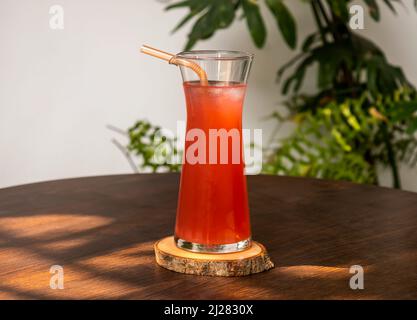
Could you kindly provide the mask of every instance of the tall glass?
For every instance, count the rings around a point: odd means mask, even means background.
[[[246,181],[244,173],[242,134],[242,112],[247,80],[253,56],[249,54],[235,51],[191,51],[178,54],[177,57],[189,60],[200,65],[207,73],[209,84],[202,84],[192,70],[186,67],[181,67],[187,110],[187,119],[184,161],[182,168],[175,231],[175,240],[178,247],[196,252],[224,253],[244,250],[251,246],[251,236]]]

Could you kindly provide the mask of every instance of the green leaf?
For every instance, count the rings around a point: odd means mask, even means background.
[[[189,50],[194,46],[197,41],[201,39],[205,39],[210,37],[214,34],[215,30],[214,18],[208,13],[202,16],[197,20],[192,29],[191,32],[188,37],[189,39],[185,47],[185,50]]]
[[[266,38],[266,29],[261,15],[257,4],[249,0],[243,0],[242,6],[246,19],[249,30],[252,38],[255,44],[258,48],[262,48],[264,46]]]
[[[186,1],[182,1],[175,3],[174,3],[166,7],[165,10],[170,10],[175,8],[186,7],[190,6],[193,1],[191,0],[184,0]]]
[[[190,0],[188,1],[184,1],[167,7],[166,10],[167,10],[184,6],[188,6],[190,10],[190,11],[176,26],[172,31],[173,34],[175,32],[183,26],[190,20],[194,17],[196,16],[208,6],[208,3],[204,1],[194,0]]]
[[[407,133],[411,135],[412,134],[414,134],[417,130],[417,120],[416,120],[412,122],[411,122],[406,131]]]
[[[232,1],[217,0],[217,4],[214,11],[217,17],[217,27],[221,29],[228,28],[233,21],[235,17],[235,9],[233,4]]]
[[[282,0],[266,0],[267,5],[274,16],[277,22],[280,31],[286,42],[290,48],[295,49],[297,40],[297,35],[296,24],[294,18],[291,13],[283,2]]]
[[[188,36],[189,39],[185,47],[185,50],[189,50],[195,45],[197,41],[209,38],[219,29],[227,28],[233,21],[235,17],[235,9],[233,3],[230,1],[217,0],[213,0],[207,10],[197,20]],[[202,10],[202,7],[194,7],[194,10]]]
[[[364,60],[371,55],[379,55],[383,56],[383,53],[381,49],[374,43],[370,40],[363,37],[355,33],[351,33],[351,40],[355,51],[359,51],[358,54],[363,55],[363,60]]]
[[[289,76],[285,82],[284,83],[282,89],[282,93],[286,95],[289,91],[292,84],[294,83],[293,90],[295,92],[297,92],[300,88],[304,79],[305,74],[307,69],[314,61],[313,57],[310,55],[303,59],[301,63],[298,64],[293,75]]]
[[[280,81],[282,76],[284,72],[292,66],[302,58],[304,57],[304,54],[299,54],[286,63],[280,67],[277,73],[277,81]]]
[[[318,34],[317,33],[313,33],[308,36],[303,43],[302,47],[302,51],[305,52],[307,52],[311,47],[315,41],[317,37]]]
[[[341,19],[342,19],[343,22],[347,22],[349,19],[349,14],[347,6],[347,2],[344,0],[328,0],[327,2],[329,5],[333,13]]]
[[[376,1],[377,0],[364,0],[366,4],[367,4],[369,8],[369,12],[371,16],[375,21],[379,21],[380,19],[380,12],[379,7]]]
[[[367,69],[367,86],[370,91],[375,94],[376,93],[378,92],[377,83],[377,74],[375,66],[372,64],[368,64]]]
[[[290,75],[288,79],[284,84],[283,91],[284,94],[288,92],[293,82],[295,83],[294,89],[299,88],[306,72],[306,70],[300,70],[309,68],[314,63],[319,63],[318,82],[318,86],[322,89],[329,89],[334,86],[336,79],[343,67],[352,70],[355,56],[349,41],[338,42],[334,42],[323,44],[320,46],[316,47],[305,54],[303,54],[303,60],[295,68],[293,75]],[[294,63],[294,61],[289,61],[291,62],[280,69],[278,74],[280,77],[286,69]]]
[[[392,117],[391,115],[390,119],[392,122],[396,122],[408,120],[413,118],[413,116],[417,111],[417,102],[415,101],[402,101],[394,103],[394,109],[392,112]]]
[[[189,51],[190,50],[194,47],[198,40],[197,38],[190,38],[189,36],[189,39],[186,44],[184,48],[185,51]]]
[[[329,60],[327,61],[322,61],[319,63],[318,78],[318,84],[319,88],[324,89],[325,89],[332,85],[334,79],[336,74],[338,65],[333,60]]]

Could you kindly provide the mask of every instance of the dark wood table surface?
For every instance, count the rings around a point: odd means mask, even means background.
[[[238,278],[203,277],[179,274],[161,268],[154,262],[153,243],[159,239],[173,233],[179,178],[176,174],[153,175],[119,175],[63,180],[0,189],[0,299],[96,299],[340,299],[417,299],[417,194],[377,187],[319,180],[270,176],[249,176],[248,181],[253,237],[266,246],[277,267],[264,273]],[[361,265],[364,270],[364,290],[352,290],[349,286],[351,265]],[[50,289],[50,268],[53,264],[64,267],[64,289]]]

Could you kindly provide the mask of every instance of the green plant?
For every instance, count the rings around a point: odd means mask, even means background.
[[[268,173],[341,179],[366,183],[377,183],[376,166],[380,164],[391,168],[394,187],[400,188],[400,180],[398,172],[398,162],[402,161],[414,166],[417,148],[414,133],[417,127],[415,116],[417,105],[415,89],[405,76],[401,68],[388,62],[382,50],[370,40],[349,29],[349,12],[350,0],[298,0],[309,8],[316,24],[316,29],[302,41],[298,54],[279,69],[277,75],[283,94],[289,96],[285,104],[290,112],[289,116],[284,118],[277,113],[272,114],[278,125],[283,121],[296,121],[297,128],[291,136],[279,142],[280,146],[268,149],[264,170]],[[190,49],[199,41],[210,38],[219,30],[228,28],[239,15],[244,19],[254,44],[261,49],[265,43],[267,31],[259,6],[262,1],[250,0],[184,0],[170,4],[165,9],[188,8],[188,12],[173,30],[175,31],[192,22],[185,49]],[[284,0],[263,0],[274,18],[285,42],[292,49],[297,49],[297,23]],[[402,0],[365,0],[364,4],[373,20],[380,21],[380,5],[385,5],[395,14],[395,4]],[[306,75],[314,65],[318,66],[317,77],[317,93],[310,95],[304,95],[300,93]]]
[[[143,120],[138,120],[133,126],[128,129],[129,143],[127,147],[127,150],[139,158],[138,166],[142,169],[154,172],[161,171],[165,171],[176,172],[180,170],[180,165],[178,162],[172,161],[174,156],[181,156],[181,151],[176,148],[176,138],[172,138],[162,133],[160,127],[152,125],[149,121]]]
[[[390,146],[397,152],[396,159],[411,166],[415,166],[417,162],[417,140],[413,137],[417,127],[417,118],[411,115],[417,111],[416,92],[408,90],[398,90],[391,96],[379,96],[375,101],[369,92],[365,92],[358,98],[347,98],[342,104],[332,101],[316,109],[299,112],[294,118],[298,126],[290,137],[282,141],[281,145],[270,154],[264,167],[264,171],[268,173],[352,181],[360,183],[377,183],[376,164],[389,164],[393,155]],[[287,120],[278,113],[274,113],[273,117],[280,122]]]
[[[390,94],[397,89],[403,86],[411,86],[400,68],[389,63],[381,49],[371,41],[353,32],[348,25],[350,16],[349,9],[350,0],[299,0],[309,6],[317,26],[317,30],[307,36],[301,45],[301,52],[278,70],[278,77],[282,82],[282,90],[283,94],[298,93],[302,86],[306,73],[311,66],[318,65],[317,79],[318,93],[303,106],[307,108],[317,107],[324,98],[325,102],[331,99],[343,99],[347,96],[359,96],[364,91],[369,91],[373,94],[385,93]],[[185,49],[191,49],[198,41],[206,39],[214,35],[216,31],[229,27],[234,20],[237,12],[241,11],[242,17],[246,20],[248,29],[256,46],[263,47],[268,32],[259,9],[259,1],[253,0],[187,0],[177,2],[168,6],[167,10],[186,6],[190,11],[173,30],[175,31],[182,27],[191,20],[195,19],[194,23],[189,34]],[[293,16],[283,0],[264,0],[267,6],[277,22],[278,27],[285,41],[290,48],[295,49],[297,42],[297,25]],[[376,0],[366,0],[365,3],[372,18],[377,22],[380,18],[380,9]],[[386,0],[381,2],[395,13],[394,3],[401,0]]]
[[[273,155],[265,165],[266,172],[300,175],[320,176],[331,178],[376,183],[375,165],[380,163],[391,167],[395,187],[400,187],[400,182],[397,163],[404,151],[404,144],[410,148],[415,147],[414,136],[408,133],[407,142],[397,143],[397,136],[406,135],[410,128],[398,119],[388,123],[382,122],[370,131],[357,130],[351,126],[343,114],[349,101],[362,101],[351,114],[358,117],[362,116],[364,123],[373,121],[373,115],[367,111],[371,104],[381,100],[390,102],[392,113],[398,109],[411,114],[415,112],[417,101],[414,96],[414,89],[404,75],[400,67],[390,64],[381,49],[371,41],[352,31],[349,27],[349,0],[305,0],[304,3],[310,7],[317,29],[305,38],[297,55],[278,70],[278,78],[282,83],[282,94],[295,96],[287,102],[292,113],[301,112],[299,126],[293,135],[284,141],[280,148],[273,150]],[[259,1],[247,0],[232,0],[228,1],[214,0],[190,0],[177,2],[167,7],[167,10],[180,7],[189,7],[189,13],[174,30],[176,30],[194,18],[194,23],[189,34],[186,49],[190,49],[196,42],[213,36],[216,31],[230,26],[236,16],[236,12],[240,11],[247,24],[251,36],[256,46],[260,47],[264,45],[267,33],[259,7]],[[297,40],[297,23],[283,0],[264,0],[266,5],[276,20],[278,28],[288,46],[295,50]],[[291,170],[284,170],[281,164],[289,158],[288,150],[297,145],[305,130],[309,131],[319,126],[323,132],[315,135],[315,139],[309,141],[313,148],[299,150],[299,156],[291,159]],[[318,93],[309,96],[299,94],[306,74],[312,65],[318,65],[317,80]],[[384,0],[378,3],[374,0],[364,0],[370,15],[376,22],[380,20],[380,4],[386,5],[392,12],[396,14],[394,3],[399,1]],[[411,91],[413,98],[405,101],[391,98],[402,90]],[[332,110],[331,130],[325,130],[323,114],[325,110]],[[308,152],[312,149],[321,150],[320,157],[315,158]],[[315,165],[307,168],[303,157],[310,157]],[[345,140],[350,142],[348,149],[342,145]],[[355,171],[361,163],[362,170]],[[384,110],[371,109],[377,112],[388,111]],[[374,149],[383,150],[378,153]]]

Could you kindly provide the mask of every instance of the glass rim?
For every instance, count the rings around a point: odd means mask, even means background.
[[[220,60],[224,61],[243,60],[252,60],[255,55],[250,53],[241,51],[225,50],[193,50],[191,51],[184,51],[177,54],[176,53],[176,57],[194,60]]]

